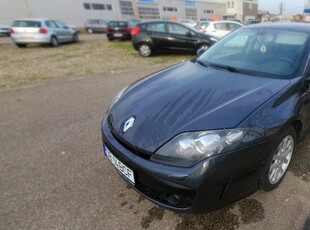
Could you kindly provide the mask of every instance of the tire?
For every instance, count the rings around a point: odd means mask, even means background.
[[[294,148],[296,143],[296,133],[292,126],[288,126],[282,130],[273,142],[270,155],[265,166],[260,178],[260,182],[259,183],[261,188],[266,191],[270,191],[278,187],[278,186],[282,181],[286,174],[288,169],[294,152]]]
[[[19,48],[26,48],[27,46],[27,44],[20,44],[16,43],[16,46]]]
[[[72,38],[73,43],[77,43],[79,40],[79,38],[77,34],[73,34],[73,40]]]
[[[150,45],[145,43],[143,43],[139,45],[138,50],[139,54],[143,57],[150,57],[152,54],[152,49]]]
[[[53,47],[58,47],[59,45],[58,39],[54,36],[52,36],[51,39],[50,45]]]
[[[113,41],[113,38],[109,37],[108,36],[108,41]]]
[[[88,27],[87,31],[89,34],[93,34],[94,33],[93,29],[89,28]]]

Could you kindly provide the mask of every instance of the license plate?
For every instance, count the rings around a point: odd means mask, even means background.
[[[124,36],[120,33],[114,33],[114,37],[121,37]]]
[[[111,163],[116,167],[118,171],[128,179],[131,183],[135,184],[134,174],[133,170],[132,170],[115,157],[107,147],[104,147],[105,154]]]

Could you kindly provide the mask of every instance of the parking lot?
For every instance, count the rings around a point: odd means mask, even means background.
[[[127,85],[149,74],[174,63],[190,59],[192,55],[179,55],[157,56],[147,59],[140,58],[136,52],[131,50],[126,42],[109,42],[105,39],[92,37],[88,38],[83,39],[80,44],[62,46],[57,49],[34,47],[25,50],[21,50],[10,44],[1,44],[0,49],[8,51],[0,58],[0,126],[1,130],[0,135],[0,224],[3,229],[180,229],[301,229],[306,230],[310,228],[310,137],[306,138],[298,147],[289,172],[278,189],[268,193],[260,191],[237,203],[221,210],[212,213],[199,215],[188,215],[171,212],[158,207],[140,196],[124,182],[103,155],[100,129],[103,116],[114,96]],[[109,55],[102,55],[105,50]]]

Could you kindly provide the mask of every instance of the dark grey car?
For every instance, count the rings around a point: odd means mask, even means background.
[[[107,28],[107,21],[100,19],[88,19],[85,24],[85,30],[89,33],[105,33]]]

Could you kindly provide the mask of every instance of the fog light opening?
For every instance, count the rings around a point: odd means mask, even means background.
[[[171,195],[166,198],[166,200],[170,203],[174,205],[177,205],[182,203],[182,196],[174,194],[175,195]]]

